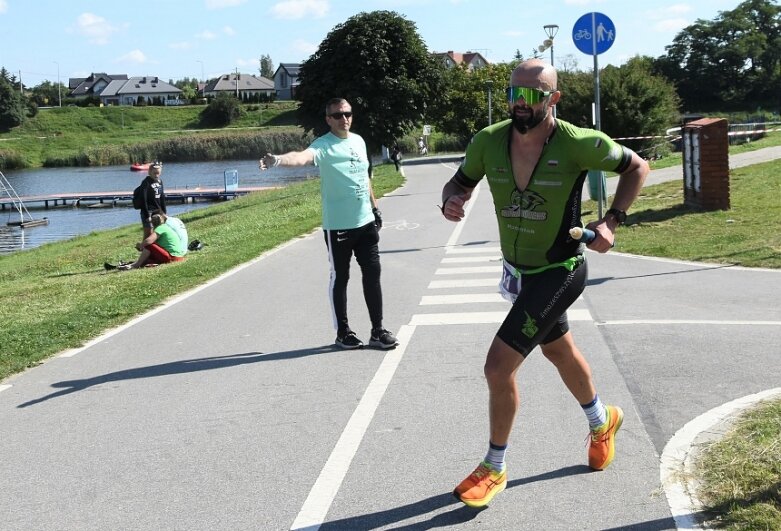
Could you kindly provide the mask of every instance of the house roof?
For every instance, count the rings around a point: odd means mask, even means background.
[[[138,77],[130,77],[121,88],[117,90],[117,94],[121,94],[125,95],[132,94],[158,94],[179,93],[183,92],[176,87],[166,82],[162,81],[157,76],[142,76]]]
[[[111,75],[104,73],[93,73],[85,78],[69,78],[69,87],[71,90],[71,96],[85,96],[94,92],[93,89],[95,85],[102,81],[107,84],[114,80],[127,80],[128,76],[125,74],[117,74]]]
[[[444,61],[447,66],[454,66],[461,64],[465,64],[477,67],[481,67],[490,63],[480,54],[481,53],[468,51],[464,53],[449,51],[448,52],[438,53],[433,53],[434,56]],[[448,58],[452,63],[452,65],[448,62]]]
[[[289,77],[298,78],[301,68],[301,63],[280,63],[277,69],[274,74],[275,78],[280,69],[285,70]]]
[[[274,83],[267,78],[247,74],[239,73],[238,76],[235,74],[225,74],[216,79],[209,81],[204,88],[204,92],[236,91],[237,81],[239,91],[274,91]]]

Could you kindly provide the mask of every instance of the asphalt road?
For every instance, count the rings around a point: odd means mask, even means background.
[[[621,255],[588,253],[590,280],[585,293],[569,312],[574,337],[591,364],[600,397],[625,409],[625,420],[617,440],[617,458],[607,471],[593,473],[586,465],[587,423],[551,365],[535,350],[521,369],[522,404],[508,452],[509,488],[482,512],[466,508],[452,498],[451,491],[482,459],[487,445],[487,393],[481,368],[487,348],[509,306],[495,293],[501,264],[489,191],[482,184],[464,223],[447,223],[436,208],[443,183],[452,175],[456,162],[432,160],[405,166],[408,184],[380,201],[386,222],[381,239],[386,327],[397,332],[402,344],[394,351],[335,349],[327,296],[327,256],[320,231],[300,238],[106,335],[82,349],[70,351],[0,384],[0,528],[17,530],[228,529],[613,529],[672,530],[688,516],[671,504],[660,461],[670,441],[692,421],[729,402],[779,386],[778,346],[781,342],[781,272],[668,261]],[[370,327],[354,266],[348,303],[353,329],[367,341]]]

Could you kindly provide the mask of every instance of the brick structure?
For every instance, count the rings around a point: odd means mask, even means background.
[[[684,201],[686,205],[706,210],[730,210],[730,200],[728,123],[725,119],[715,118],[705,118],[685,124],[683,132]]]

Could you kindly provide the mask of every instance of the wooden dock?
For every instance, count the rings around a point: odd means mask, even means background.
[[[86,207],[111,206],[127,206],[132,205],[132,190],[117,192],[99,192],[67,193],[32,196],[19,196],[20,201],[27,207],[48,209],[60,206]],[[231,199],[254,192],[271,189],[276,187],[240,187],[234,190],[227,191],[223,188],[202,188],[165,190],[166,202],[179,202],[183,204],[201,201],[222,201]],[[0,198],[0,211],[14,208],[14,204],[9,197]]]

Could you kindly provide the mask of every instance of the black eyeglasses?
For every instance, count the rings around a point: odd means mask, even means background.
[[[350,119],[353,115],[354,114],[350,111],[346,112],[335,112],[328,115],[330,117],[336,119],[341,119],[345,117]]]

